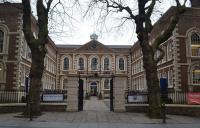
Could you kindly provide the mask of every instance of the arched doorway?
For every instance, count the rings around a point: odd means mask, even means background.
[[[91,96],[97,96],[98,95],[97,88],[97,82],[92,82],[90,85],[90,92]]]

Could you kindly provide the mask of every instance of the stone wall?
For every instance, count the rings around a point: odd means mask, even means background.
[[[180,105],[168,104],[170,105],[166,105],[166,113],[169,114],[174,115],[178,115],[193,116],[200,117],[200,105]],[[146,104],[140,105],[136,104],[138,105],[126,105],[126,107],[125,107],[127,112],[147,112],[148,110],[148,105]]]
[[[114,81],[113,87],[114,103],[114,111],[117,112],[124,112],[125,110],[125,92],[124,90],[126,86],[127,82],[127,77],[125,76],[115,76]]]
[[[68,80],[67,91],[67,102],[68,106],[66,110],[69,111],[78,111],[78,77],[74,76],[68,76]]]

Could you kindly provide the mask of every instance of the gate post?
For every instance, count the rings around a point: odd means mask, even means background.
[[[127,77],[123,76],[115,76],[114,79],[113,89],[114,99],[114,111],[117,112],[125,112],[125,92],[124,90],[126,86],[127,82]]]
[[[76,76],[69,76],[68,78],[67,93],[67,106],[66,111],[71,112],[77,112],[78,110],[78,77]]]

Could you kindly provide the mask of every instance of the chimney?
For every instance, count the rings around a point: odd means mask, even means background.
[[[191,4],[191,7],[200,8],[200,0],[190,0]]]

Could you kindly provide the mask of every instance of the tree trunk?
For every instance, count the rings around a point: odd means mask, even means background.
[[[154,118],[160,118],[162,114],[161,111],[161,99],[160,92],[159,81],[157,75],[157,64],[153,63],[149,63],[145,70],[146,70],[146,78],[148,87],[149,97],[149,109],[148,113],[149,117]]]
[[[143,55],[143,59],[144,67],[146,74],[146,78],[149,95],[149,105],[148,116],[151,118],[161,118],[162,115],[161,110],[161,100],[160,91],[159,82],[157,74],[157,64],[154,59],[154,52],[149,44],[149,42],[148,33],[143,32],[142,38],[138,38],[140,39],[140,45],[142,49]]]
[[[43,53],[37,50],[35,50],[35,53],[32,53],[32,61],[31,68],[29,76],[30,78],[30,86],[28,96],[28,103],[25,112],[26,115],[29,115],[31,110],[31,112],[33,116],[37,116],[41,115],[40,104],[40,99],[41,99],[40,95],[42,84],[42,78],[44,67],[44,62],[45,52]]]

